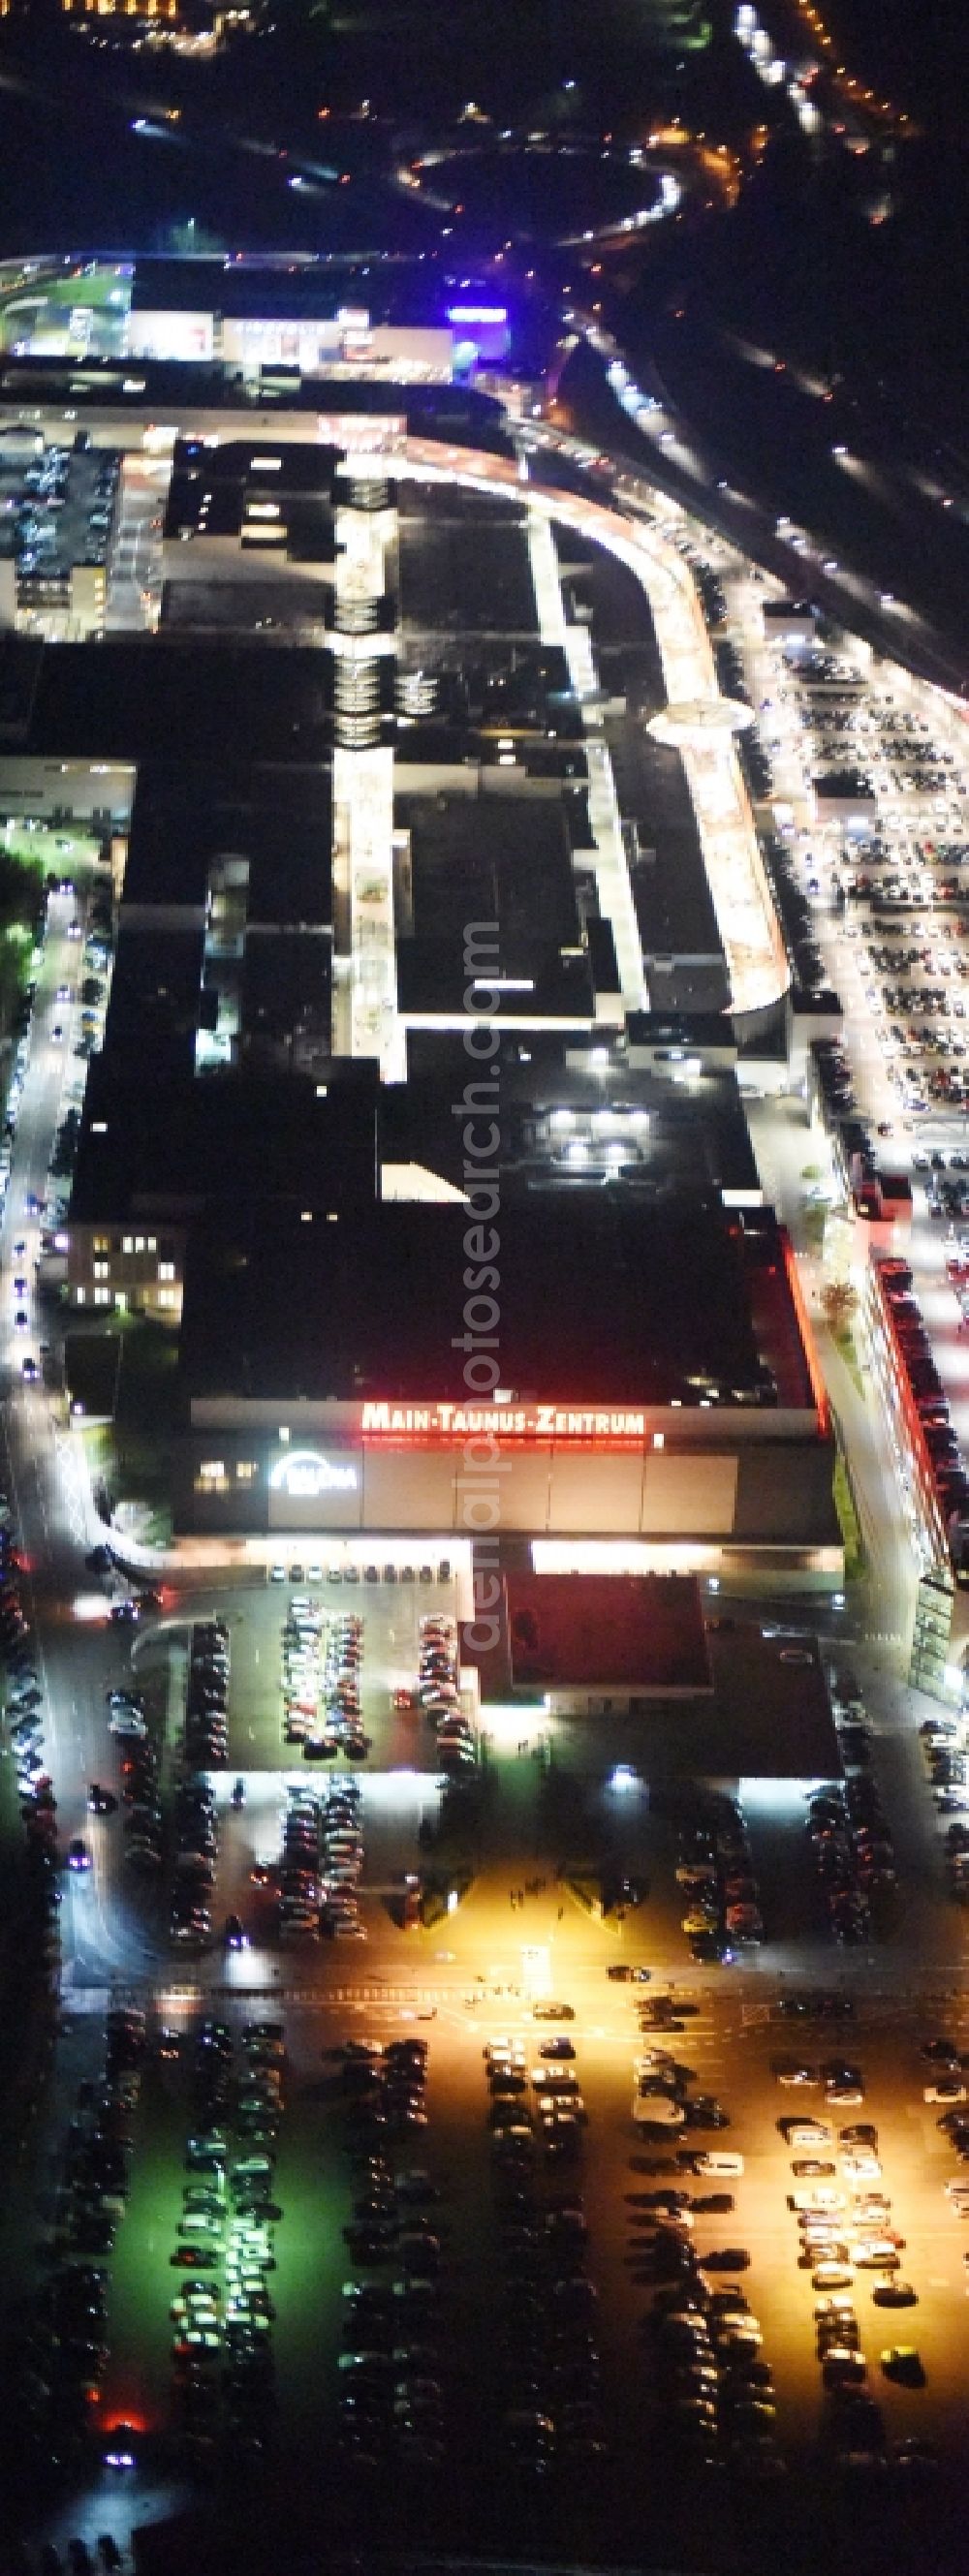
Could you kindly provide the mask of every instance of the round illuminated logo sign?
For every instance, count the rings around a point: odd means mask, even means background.
[[[293,1498],[317,1500],[329,1493],[357,1490],[358,1480],[357,1468],[351,1463],[335,1461],[318,1452],[308,1450],[288,1452],[278,1460],[271,1473],[270,1479],[271,1487]]]

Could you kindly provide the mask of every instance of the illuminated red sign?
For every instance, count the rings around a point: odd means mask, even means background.
[[[472,1436],[511,1440],[576,1440],[590,1442],[643,1441],[647,1435],[647,1416],[643,1410],[565,1407],[552,1403],[465,1405],[456,1403],[402,1404],[381,1400],[364,1402],[361,1411],[361,1434],[364,1439],[464,1438]]]

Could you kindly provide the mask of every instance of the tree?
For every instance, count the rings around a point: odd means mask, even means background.
[[[830,1281],[822,1288],[821,1301],[823,1314],[832,1333],[839,1335],[848,1331],[857,1311],[858,1303],[857,1290],[847,1281]]]

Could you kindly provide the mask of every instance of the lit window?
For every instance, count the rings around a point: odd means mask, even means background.
[[[157,1249],[157,1239],[150,1236],[146,1238],[146,1248],[148,1252],[154,1253]]]
[[[105,1261],[95,1260],[93,1264],[93,1275],[96,1280],[107,1280],[110,1276],[110,1264]]]
[[[195,1490],[205,1493],[216,1493],[225,1491],[227,1484],[224,1462],[216,1461],[202,1462],[195,1480]]]
[[[175,1264],[166,1260],[158,1263],[158,1280],[172,1282],[175,1278]]]
[[[131,1254],[134,1249],[134,1240],[132,1236],[126,1234],[123,1238],[122,1250],[126,1254]]]
[[[241,1483],[246,1483],[254,1480],[258,1472],[256,1462],[252,1461],[238,1461],[236,1465],[235,1473],[237,1481]]]
[[[134,1239],[134,1249],[136,1253],[142,1253],[145,1248],[145,1240],[144,1236],[136,1236]]]
[[[76,1302],[79,1306],[85,1304],[86,1300],[86,1291],[84,1287],[79,1287],[76,1291]]]
[[[176,1290],[163,1288],[158,1291],[158,1303],[160,1308],[172,1308],[176,1306],[178,1301]]]
[[[96,1306],[108,1306],[112,1303],[111,1290],[98,1287],[93,1290],[93,1301]]]
[[[111,1237],[99,1235],[93,1238],[93,1247],[95,1254],[111,1253]]]

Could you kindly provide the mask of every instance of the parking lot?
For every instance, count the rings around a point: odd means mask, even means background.
[[[96,571],[108,563],[120,491],[121,458],[111,451],[92,447],[82,431],[79,442],[41,446],[40,453],[13,460],[8,457],[0,468],[0,490],[7,512],[17,570],[18,603],[23,619],[53,634],[76,630],[62,623],[72,618],[71,573],[74,566]]]
[[[685,2512],[698,2547],[727,2518],[767,2531],[779,2516],[796,2565],[817,2525],[800,2517],[820,2457],[835,2519],[850,2454],[903,2462],[884,2490],[903,2519],[928,2476],[944,2509],[946,2460],[961,2443],[966,2227],[950,2191],[962,2171],[947,2125],[965,2087],[961,2064],[921,2050],[937,2040],[969,2060],[969,2009],[947,1992],[954,1918],[936,1845],[929,1749],[900,1816],[901,1903],[861,1946],[833,1942],[814,1857],[819,1832],[848,1847],[837,1817],[807,1834],[804,1784],[748,1802],[730,1863],[754,1890],[765,1937],[710,1976],[687,1929],[708,1868],[698,1834],[620,1754],[622,1720],[495,1734],[479,1776],[458,1784],[466,1833],[442,1852],[458,1901],[426,1927],[403,1925],[403,1876],[438,1866],[433,1840],[446,1804],[427,1715],[390,1709],[390,1683],[410,1668],[427,1597],[418,1583],[350,1587],[375,1648],[360,1685],[374,1742],[364,1763],[309,1764],[280,1737],[280,1639],[296,1586],[198,1599],[193,1630],[230,1638],[226,1760],[205,1774],[214,1820],[213,1937],[182,1952],[167,1936],[172,1844],[142,1890],[146,1933],[159,1947],[142,2040],[104,2057],[104,1997],[65,1991],[71,2031],[89,2033],[86,2083],[52,2152],[37,2339],[24,2349],[36,2402],[51,2370],[48,2300],[63,2272],[85,2264],[104,2279],[68,2339],[107,2448],[133,2443],[132,2511],[150,2478],[200,2470],[270,2527],[281,2506],[311,2537],[321,2479],[338,2529],[384,2531],[390,2487],[397,2530],[445,2538],[468,2497],[495,2547],[513,2530],[630,2552]],[[280,1940],[278,1872],[290,1816],[309,1832],[313,1807],[340,1822],[325,1851],[362,1845],[359,1910],[366,1941]],[[125,1644],[131,1699],[144,1698],[170,1815],[179,1816],[176,1759],[193,1631],[161,1614]],[[120,1808],[88,1829],[97,1867],[71,1887],[72,1903],[123,1863],[131,1816],[114,1736],[100,1768]],[[894,1816],[900,1748],[878,1728],[867,1749]],[[628,1894],[606,1912],[592,1900],[593,1867]],[[874,2298],[898,2272],[916,2297],[898,2309]],[[779,2122],[821,2121],[817,2142],[796,2146]],[[223,1913],[239,1910],[249,1946],[226,1946]],[[909,2443],[934,2447],[943,2465],[909,2468]],[[824,2013],[788,2009],[814,1990],[829,1998]],[[922,1797],[925,1830],[916,1849],[908,1809]],[[245,1740],[244,1802],[232,1801]],[[72,2387],[62,2339],[57,2389]]]
[[[277,2007],[285,2032],[281,2097],[259,2144],[273,2166],[259,2337],[272,2359],[275,2494],[291,2496],[295,2530],[314,2508],[304,2483],[310,2456],[340,2518],[381,2517],[387,2469],[394,2461],[395,2513],[425,2535],[467,2495],[496,2539],[512,2516],[530,2530],[535,2512],[625,2545],[699,2485],[698,2512],[734,2512],[752,2487],[771,2495],[775,2462],[808,2474],[818,2441],[828,2462],[847,2425],[861,2450],[864,2400],[876,2403],[888,2446],[933,2445],[957,2457],[961,2442],[966,2228],[946,2190],[959,2168],[923,2093],[935,2070],[919,2052],[936,2025],[900,1998],[877,1998],[848,2020],[786,2019],[725,1989],[690,1988],[676,2028],[640,2028],[641,1990],[601,1978],[578,1994],[570,2021],[547,2023],[507,1996],[434,2008],[375,2002],[372,1989]],[[185,2155],[201,2119],[196,2069],[205,2051],[202,2008],[172,2002],[164,2039],[149,2044],[132,2135],[129,2200],[111,2257],[102,2416],[185,2437],[187,2381],[218,2390],[231,2289],[227,2220],[215,2231],[216,2265],[199,2276],[214,2344],[190,2365],[173,2350],[185,2322],[169,2313],[191,2272],[172,2263],[192,2176]],[[560,2034],[572,2048],[586,2115],[575,2160],[508,2163],[498,2152],[485,2052],[517,2081],[536,2127],[538,2052]],[[807,2225],[790,2203],[796,2191],[818,2198],[817,2228],[852,2240],[836,2350],[862,2359],[822,2374],[825,2290],[801,2264]],[[676,2062],[676,2097],[687,2106],[683,2132],[634,2132],[629,2105],[637,2053],[659,2043]],[[426,2077],[411,2091],[419,2125],[382,2125],[369,2071],[359,2065],[363,2044],[426,2049]],[[245,2030],[265,2005],[221,2000],[216,2009],[232,2074],[214,2117],[228,2136],[230,2169],[246,2144],[234,2125]],[[884,2196],[878,2224],[899,2236],[891,2268],[867,2269],[852,2213],[863,2189]],[[821,2119],[831,2141],[812,2160],[834,2171],[808,2179],[778,2123]],[[216,2463],[240,2429],[203,2396],[190,2443]],[[859,2121],[877,2132],[876,2173],[853,2177],[839,2131]],[[825,2098],[824,2068],[838,2061],[859,2072],[864,2102],[835,2110]],[[708,2154],[742,2158],[742,2173],[702,2175],[687,2160]],[[882,2306],[873,2294],[898,2279],[913,2286],[915,2304]],[[881,2354],[914,2346],[919,2370],[882,2368]],[[688,2105],[711,2095],[726,2125],[710,2129]],[[683,2195],[676,2218],[655,2196]],[[819,2232],[813,2261],[831,2259]]]
[[[969,1259],[969,812],[966,766],[947,711],[904,673],[870,672],[863,650],[844,637],[836,648],[757,643],[747,607],[741,662],[758,715],[758,792],[773,796],[796,933],[796,973],[807,991],[835,993],[843,1014],[839,1038],[830,1044],[833,1113],[849,1123],[864,1165],[889,1173],[902,1170],[912,1182],[912,1225],[904,1248],[963,1456],[969,1455],[969,1308],[961,1266]],[[812,819],[813,783],[826,775],[843,784],[845,807],[857,787],[859,811],[855,821]],[[733,610],[746,598],[742,584],[727,583]]]

